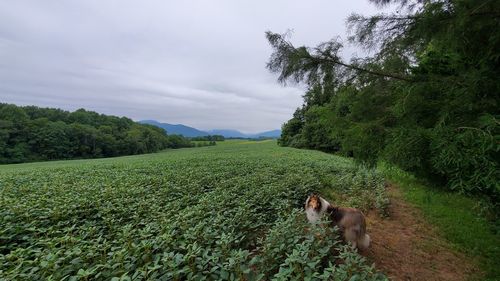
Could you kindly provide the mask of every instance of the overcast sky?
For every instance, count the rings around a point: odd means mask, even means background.
[[[296,86],[283,87],[276,82],[276,77],[264,67],[272,51],[265,38],[265,31],[282,32],[293,28],[292,42],[297,45],[313,45],[339,35],[346,40],[345,20],[350,13],[374,14],[377,9],[366,0],[307,0],[297,1],[285,0],[261,1],[237,0],[189,1],[67,0],[63,1],[43,0],[0,0],[0,102],[61,108],[68,110],[83,108],[106,114],[130,117],[135,120],[150,119],[171,123],[181,123],[201,129],[236,129],[246,132],[253,132],[280,128],[302,102],[303,89]]]

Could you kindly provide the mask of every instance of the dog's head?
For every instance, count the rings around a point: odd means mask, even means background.
[[[319,212],[321,210],[322,206],[322,202],[320,196],[314,193],[310,194],[306,201],[305,209],[313,209],[317,212]]]

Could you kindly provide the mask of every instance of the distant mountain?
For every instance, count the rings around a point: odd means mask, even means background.
[[[215,129],[213,130],[209,130],[208,132],[212,135],[222,135],[227,138],[279,138],[281,135],[281,130],[274,130],[253,134],[246,134],[241,132],[237,130],[221,129]]]
[[[275,138],[279,138],[281,135],[281,130],[277,129],[278,130],[274,130],[262,132],[254,135],[254,137],[258,138],[258,137]]]
[[[143,120],[138,122],[140,123],[154,125],[158,127],[162,128],[167,131],[167,134],[175,134],[182,135],[186,137],[194,137],[211,135],[208,133],[200,130],[187,126],[180,124],[175,124],[161,123],[154,120]]]
[[[227,138],[248,138],[249,136],[236,130],[224,129],[216,129],[208,131],[211,135],[221,135]]]
[[[153,120],[143,120],[138,122],[140,123],[154,125],[164,129],[167,131],[167,134],[177,134],[182,135],[186,137],[194,137],[212,135],[221,135],[227,138],[277,138],[281,136],[281,130],[274,130],[253,134],[246,134],[241,132],[237,130],[225,129],[216,129],[207,131],[203,131],[187,126],[180,124],[175,125],[166,123],[161,123],[157,121]]]

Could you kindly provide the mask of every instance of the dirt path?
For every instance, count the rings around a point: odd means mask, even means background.
[[[398,188],[390,187],[388,191],[391,199],[391,205],[389,211],[389,218],[382,219],[377,213],[372,212],[367,215],[368,232],[372,239],[372,244],[365,255],[392,280],[466,280],[470,275],[479,272],[472,263],[463,255],[451,249],[448,245],[439,235],[436,230],[424,220],[420,211],[402,199],[402,195]]]

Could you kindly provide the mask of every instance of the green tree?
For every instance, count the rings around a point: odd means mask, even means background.
[[[278,82],[304,82],[310,87],[304,96],[304,104],[283,127],[280,144],[318,149],[338,145],[333,150],[361,161],[373,164],[382,159],[438,182],[445,182],[449,188],[461,191],[476,192],[500,199],[500,152],[499,132],[500,54],[500,2],[486,0],[434,1],[376,0],[377,5],[396,4],[400,6],[397,13],[381,14],[370,16],[354,14],[348,18],[349,42],[372,52],[373,56],[345,60],[340,55],[343,45],[337,38],[313,47],[295,47],[289,40],[289,34],[266,33],[267,38],[274,50],[267,65],[270,71],[278,74]]]
[[[132,154],[155,152],[169,147],[176,148],[193,146],[189,140],[180,136],[176,136],[171,139],[163,129],[153,126],[135,123],[130,119],[123,117],[108,116],[81,109],[74,112],[70,112],[59,109],[47,108],[41,108],[34,106],[19,107],[11,104],[0,104],[0,163],[13,163],[43,160],[105,157]]]

